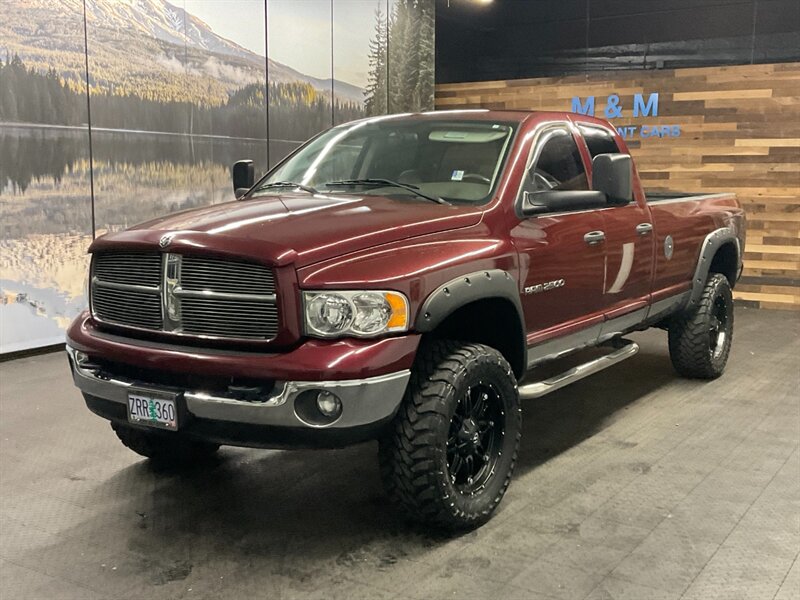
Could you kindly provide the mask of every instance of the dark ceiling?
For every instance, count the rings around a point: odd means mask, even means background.
[[[439,83],[551,76],[617,69],[648,69],[800,60],[800,0],[498,0],[485,4],[471,0],[445,0],[436,0],[436,78]]]

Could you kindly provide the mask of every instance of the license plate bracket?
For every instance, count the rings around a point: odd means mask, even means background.
[[[179,428],[179,420],[178,393],[170,391],[141,387],[132,387],[128,389],[127,402],[127,411],[128,421],[134,424],[174,431]]]

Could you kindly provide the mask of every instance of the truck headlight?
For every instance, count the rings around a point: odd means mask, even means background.
[[[408,329],[409,315],[408,300],[402,293],[391,291],[309,291],[303,292],[305,330],[308,335],[325,338],[342,337],[370,337],[389,332],[404,331]]]

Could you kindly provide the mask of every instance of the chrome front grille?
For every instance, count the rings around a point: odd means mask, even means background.
[[[93,273],[98,279],[107,282],[113,282],[123,284],[134,283],[138,285],[155,288],[160,285],[161,275],[161,265],[162,259],[160,254],[128,253],[105,253],[94,256]]]
[[[273,337],[277,329],[277,313],[264,311],[260,302],[229,300],[222,299],[218,300],[200,298],[184,297],[182,301],[182,314],[183,332],[191,334],[216,335],[221,337],[254,338],[263,339]],[[225,315],[222,320],[219,315]]]
[[[149,329],[160,329],[162,324],[162,305],[160,296],[152,293],[116,289],[107,287],[95,286],[92,295],[92,304],[96,315],[104,321]]]
[[[181,289],[194,291],[207,290],[222,293],[264,295],[274,294],[275,289],[273,272],[259,265],[243,263],[233,263],[222,260],[201,258],[190,256],[184,256],[182,260],[181,273]],[[235,270],[231,268],[235,264]]]
[[[108,252],[95,255],[92,263],[91,302],[93,315],[101,322],[141,329],[166,331],[172,334],[215,338],[269,340],[277,335],[279,318],[276,301],[274,275],[269,268],[257,264],[167,253],[122,253]]]

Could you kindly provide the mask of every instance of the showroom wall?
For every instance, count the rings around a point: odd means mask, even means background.
[[[609,118],[626,139],[646,189],[655,191],[668,189],[703,192],[734,191],[747,210],[748,233],[744,275],[735,291],[737,299],[764,307],[800,309],[800,81],[800,62],[671,70],[618,72],[536,79],[437,85],[437,105],[438,109],[461,108],[531,109],[586,112],[593,102],[595,116]]]
[[[169,212],[233,199],[228,167],[239,158],[252,158],[262,172],[312,135],[332,125],[365,116],[433,107],[434,0],[22,0],[4,1],[0,29],[0,251],[0,354],[63,342],[63,330],[85,304],[86,250],[93,237]]]
[[[466,3],[440,2],[437,8],[436,54],[437,108],[487,107],[591,112],[608,119],[623,132],[648,190],[735,191],[747,210],[748,238],[744,275],[735,293],[741,303],[768,308],[800,309],[800,2],[793,0],[669,0],[642,2],[638,0],[534,0],[527,2]]]

